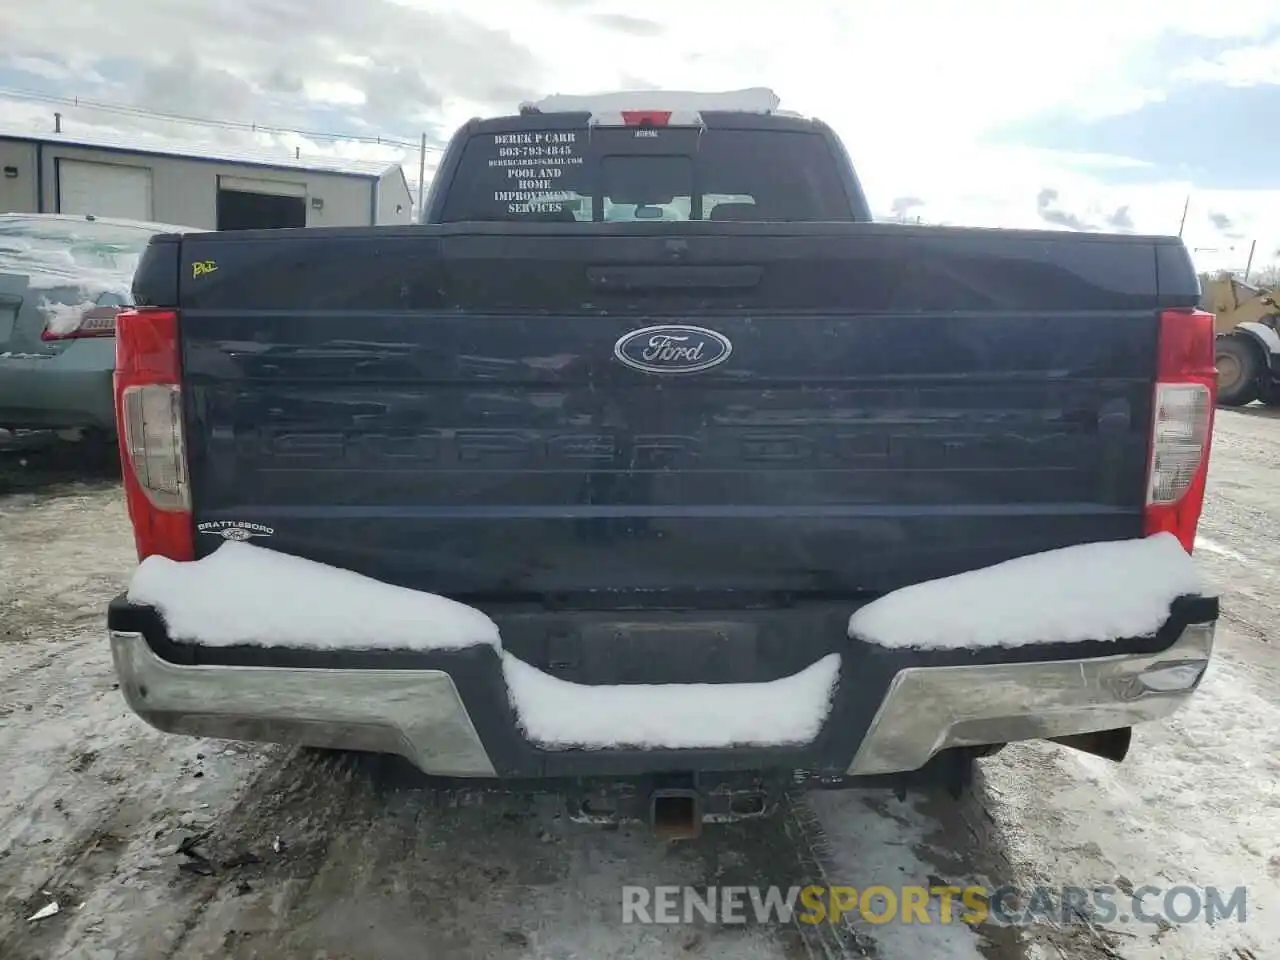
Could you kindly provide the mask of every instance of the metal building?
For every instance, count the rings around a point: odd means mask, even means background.
[[[65,133],[37,133],[0,130],[0,212],[85,214],[160,222],[210,230],[315,226],[361,226],[408,223],[413,221],[412,200],[401,165],[335,158],[294,157],[199,146],[180,153],[181,147],[154,147],[134,142],[79,137]]]

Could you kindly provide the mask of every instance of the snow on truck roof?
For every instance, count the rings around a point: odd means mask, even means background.
[[[732,112],[796,116],[792,111],[779,111],[780,98],[772,89],[761,87],[731,91],[713,92],[645,90],[576,95],[572,94],[554,94],[535,101],[521,102],[520,111],[522,115],[548,113],[589,113],[593,123],[619,123],[625,114],[668,114],[674,122],[697,123],[701,112]]]

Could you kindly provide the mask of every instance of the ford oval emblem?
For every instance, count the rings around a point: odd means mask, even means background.
[[[727,360],[733,349],[729,339],[720,333],[701,327],[686,325],[662,325],[648,327],[630,332],[616,341],[614,351],[617,360],[632,368],[649,374],[684,374],[700,372],[716,366]]]

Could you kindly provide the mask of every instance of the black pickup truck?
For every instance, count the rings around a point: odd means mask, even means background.
[[[1133,723],[1165,717],[1193,695],[1210,657],[1218,602],[1198,586],[1191,554],[1204,493],[1214,406],[1213,332],[1186,249],[1177,238],[876,224],[844,148],[828,126],[759,106],[674,103],[659,109],[563,102],[464,125],[449,143],[416,226],[165,235],[153,239],[133,281],[138,309],[119,318],[116,389],[126,496],[142,564],[107,616],[122,691],[137,714],[166,732],[403,754],[427,774],[565,791],[580,815],[650,815],[674,830],[767,811],[781,784],[844,786],[942,781],[961,786],[974,758],[1012,741],[1044,737],[1122,760]]]

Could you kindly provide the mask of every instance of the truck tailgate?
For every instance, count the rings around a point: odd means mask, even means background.
[[[400,584],[460,598],[634,598],[637,605],[678,606],[715,595],[747,603],[871,594],[1054,547],[1141,535],[1163,250],[1156,239],[821,224],[578,225],[503,225],[186,237],[180,247],[184,391],[198,556],[214,550],[229,524],[260,537],[255,542]],[[647,371],[632,332],[656,325],[694,326],[715,366],[685,373]]]

